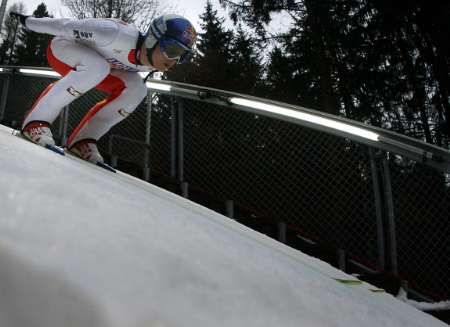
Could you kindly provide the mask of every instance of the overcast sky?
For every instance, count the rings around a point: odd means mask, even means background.
[[[170,6],[174,6],[177,10],[176,14],[181,14],[187,18],[196,26],[197,30],[200,30],[199,25],[199,17],[204,11],[206,3],[206,0],[160,0],[160,2]],[[70,13],[67,8],[63,6],[61,0],[24,0],[20,1],[16,0],[9,0],[7,6],[8,9],[13,3],[21,2],[25,4],[27,14],[31,14],[37,7],[40,3],[44,2],[48,9],[49,13],[56,17],[70,17]],[[288,18],[284,17],[277,17],[271,25],[269,31],[274,32],[280,31],[286,29]],[[219,16],[227,19],[227,25],[230,29],[233,24],[230,21],[227,13],[219,4],[219,0],[211,0],[212,5],[218,12]]]

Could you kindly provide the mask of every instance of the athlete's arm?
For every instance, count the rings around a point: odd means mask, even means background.
[[[50,18],[46,17],[42,18],[28,17],[26,20],[26,27],[31,30],[39,33],[43,33],[62,37],[79,41],[85,43],[93,43],[99,46],[104,46],[114,41],[119,31],[119,26],[117,22],[107,19],[97,19],[93,18],[80,20],[65,18]]]

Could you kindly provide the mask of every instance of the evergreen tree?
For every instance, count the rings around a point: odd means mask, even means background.
[[[276,100],[296,104],[297,104],[301,101],[297,97],[297,93],[296,89],[301,88],[300,84],[296,83],[294,79],[291,60],[280,47],[276,47],[269,53],[269,61],[267,67],[267,72],[266,81],[269,92],[268,93],[269,97]]]
[[[333,51],[332,37],[334,29],[330,20],[330,14],[332,10],[331,0],[319,1],[306,0],[299,2],[288,0],[283,1],[267,0],[260,1],[254,0],[246,1],[242,0],[237,2],[227,1],[220,1],[225,5],[231,6],[231,17],[235,20],[242,20],[254,28],[261,37],[266,37],[265,25],[271,21],[271,13],[288,12],[292,18],[294,23],[288,34],[281,41],[291,64],[292,71],[288,80],[295,80],[310,79],[306,82],[307,90],[297,89],[296,93],[288,98],[302,98],[301,103],[331,113],[337,114],[340,110],[336,93],[336,84],[338,79],[336,75],[332,55]]]
[[[261,82],[263,71],[261,55],[258,51],[256,40],[248,35],[241,26],[238,26],[236,36],[232,31],[228,30],[224,27],[224,19],[219,17],[216,10],[214,10],[212,4],[208,1],[205,8],[205,12],[200,16],[201,20],[202,33],[200,33],[197,48],[197,54],[191,63],[177,68],[167,74],[168,78],[175,81],[186,82],[204,86],[252,94],[263,94]]]
[[[390,1],[356,0],[341,1],[335,0],[314,1],[310,0],[293,1],[289,0],[241,0],[237,1],[221,0],[222,4],[231,9],[231,17],[237,21],[242,20],[254,28],[261,37],[266,37],[265,24],[271,21],[271,14],[283,11],[292,18],[292,26],[286,35],[279,39],[279,48],[272,52],[268,65],[267,81],[274,96],[282,100],[308,106],[398,131],[427,141],[445,146],[450,132],[450,48],[448,41],[450,37],[450,4],[418,0],[395,2]]]
[[[211,87],[220,88],[228,88],[232,83],[229,82],[231,56],[230,49],[231,48],[232,32],[225,29],[224,24],[224,19],[218,17],[217,10],[214,10],[210,1],[208,1],[205,8],[205,12],[200,16],[201,20],[201,27],[204,32],[200,34],[198,45],[199,56],[197,58],[197,74],[195,83]]]
[[[231,89],[237,92],[255,95],[260,92],[263,67],[261,63],[262,59],[261,51],[257,49],[257,44],[256,40],[248,35],[244,30],[241,25],[239,25],[236,34],[233,39],[231,44],[230,55],[231,59],[230,63],[232,72],[230,78],[232,85]]]
[[[19,34],[20,43],[17,47],[15,57],[15,61],[18,65],[27,66],[47,66],[46,50],[50,41],[52,36],[45,34],[37,33],[23,28]],[[42,2],[33,13],[33,17],[49,17],[46,5]]]
[[[9,16],[9,12],[13,11],[20,13],[24,13],[24,7],[23,3],[19,2],[12,5],[9,9],[5,16],[4,24],[4,28],[2,30],[2,38],[3,40],[0,46],[0,64],[5,65],[9,65],[14,63],[14,59],[13,57],[14,51],[14,47],[17,39],[17,35],[20,29],[19,24],[16,19],[14,19]]]
[[[223,88],[225,87],[224,83],[227,79],[229,69],[230,42],[232,38],[231,32],[225,30],[223,25],[224,19],[218,17],[216,9],[214,10],[210,1],[207,1],[204,13],[200,16],[203,33],[199,33],[199,38],[197,42],[195,55],[192,61],[188,64],[178,66],[172,71],[166,72],[166,77],[170,80],[195,84],[208,87]]]

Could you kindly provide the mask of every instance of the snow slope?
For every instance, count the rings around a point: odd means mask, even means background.
[[[0,125],[0,327],[46,326],[155,326],[159,327],[274,326],[435,327],[447,325],[385,293],[369,291],[374,288],[369,284],[345,285],[334,279],[355,279],[324,263],[301,253],[196,204],[122,173],[114,174],[90,164],[59,155],[11,135],[11,130]]]

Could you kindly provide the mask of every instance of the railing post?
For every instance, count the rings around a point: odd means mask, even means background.
[[[232,219],[234,219],[234,201],[232,200],[226,200],[225,205],[226,212],[226,216]]]
[[[171,118],[170,141],[170,147],[171,145],[170,152],[170,176],[175,179],[177,174],[177,110],[175,106],[174,98],[172,97],[170,98]]]
[[[59,126],[58,131],[59,135],[58,135],[61,141],[61,145],[63,146],[63,136],[64,132],[63,131],[64,119],[65,111],[65,107],[60,111],[59,118]]]
[[[346,251],[343,249],[338,249],[337,252],[337,260],[338,268],[343,271],[346,272],[347,267],[346,262]]]
[[[170,176],[177,179],[180,187],[182,196],[188,198],[188,189],[189,185],[184,180],[184,116],[183,114],[184,106],[182,98],[177,98],[178,105],[175,106],[174,98],[170,98],[171,119],[170,136]]]
[[[178,180],[180,183],[184,182],[184,117],[183,110],[184,112],[183,100],[179,98],[178,101],[178,113],[177,117],[178,127],[177,139],[178,139],[177,145],[178,163]]]
[[[393,274],[398,275],[397,247],[396,236],[396,228],[394,206],[391,178],[390,170],[389,166],[389,162],[387,158],[383,158],[383,171],[384,193],[386,205],[387,213],[387,223],[389,251],[390,265],[390,269]]]
[[[110,134],[112,135],[109,135],[108,144],[108,152],[110,159],[110,163],[113,168],[117,167],[117,165],[115,166],[113,163],[113,148],[114,134]],[[115,163],[117,164],[117,162]]]
[[[186,182],[181,182],[180,186],[181,190],[181,195],[185,198],[189,198],[189,184]]]
[[[146,122],[145,140],[144,157],[144,165],[143,174],[144,180],[148,182],[150,179],[150,146],[151,126],[152,104],[153,101],[152,96],[152,92],[148,89],[147,99]]]
[[[282,243],[286,243],[287,241],[287,226],[285,222],[278,222],[277,227],[277,237],[278,241]]]
[[[3,85],[2,89],[0,107],[0,123],[4,118],[6,107],[7,99],[9,90],[10,76],[6,75]]]
[[[116,155],[112,155],[111,158],[111,167],[116,168],[118,167],[118,156]]]
[[[374,151],[373,149],[369,147],[369,152],[372,181],[375,204],[376,221],[377,233],[378,261],[378,265],[380,269],[385,269],[385,242],[383,220],[383,215],[382,196],[379,177],[380,178],[379,172],[376,161]]]
[[[61,141],[61,146],[66,146],[67,140],[68,121],[69,111],[69,105],[66,105],[61,112],[60,117],[60,129],[59,129]]]

